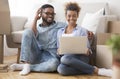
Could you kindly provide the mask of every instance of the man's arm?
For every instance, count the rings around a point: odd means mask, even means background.
[[[37,30],[37,19],[38,21],[41,17],[41,9],[39,8],[36,13],[34,20],[33,19],[32,29],[36,36]]]
[[[87,35],[89,42],[89,44],[90,48],[88,48],[87,53],[87,55],[90,55],[92,53],[91,48],[91,41],[93,41],[94,36],[93,32],[89,31],[87,31]]]
[[[91,40],[92,40],[94,36],[93,32],[89,31],[87,32],[88,36],[88,39]]]

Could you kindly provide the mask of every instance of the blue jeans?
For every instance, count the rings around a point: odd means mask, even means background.
[[[73,75],[88,74],[92,74],[94,70],[94,67],[88,64],[89,62],[89,56],[83,55],[65,55],[61,57],[61,64],[58,66],[57,71],[62,75]]]
[[[28,62],[32,65],[30,65],[31,71],[45,72],[49,72],[56,71],[57,69],[58,64],[59,66],[59,60],[56,53],[57,51],[57,49],[55,48],[41,49],[38,44],[37,42],[40,41],[36,38],[40,38],[35,36],[33,31],[31,30],[33,29],[28,29],[26,30],[25,31],[22,38],[24,39],[22,39],[21,52],[20,61]]]

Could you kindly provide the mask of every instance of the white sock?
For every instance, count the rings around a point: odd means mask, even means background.
[[[30,64],[24,64],[23,70],[18,74],[22,75],[27,75],[30,71]]]
[[[13,63],[15,64],[10,65],[9,69],[10,67],[10,70],[14,71],[17,70],[22,70],[24,65],[25,64],[19,64]]]
[[[112,77],[112,73],[113,73],[112,69],[110,69],[100,68],[98,71],[98,75],[106,76],[111,77]]]

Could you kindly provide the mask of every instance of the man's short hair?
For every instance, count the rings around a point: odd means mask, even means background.
[[[51,5],[49,4],[45,4],[41,6],[41,8],[42,10],[46,8],[53,8],[53,9],[55,8]]]

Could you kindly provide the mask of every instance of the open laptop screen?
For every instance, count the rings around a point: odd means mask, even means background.
[[[86,54],[87,52],[87,43],[88,41],[87,36],[77,36],[75,37],[60,37],[59,42],[59,54]]]

